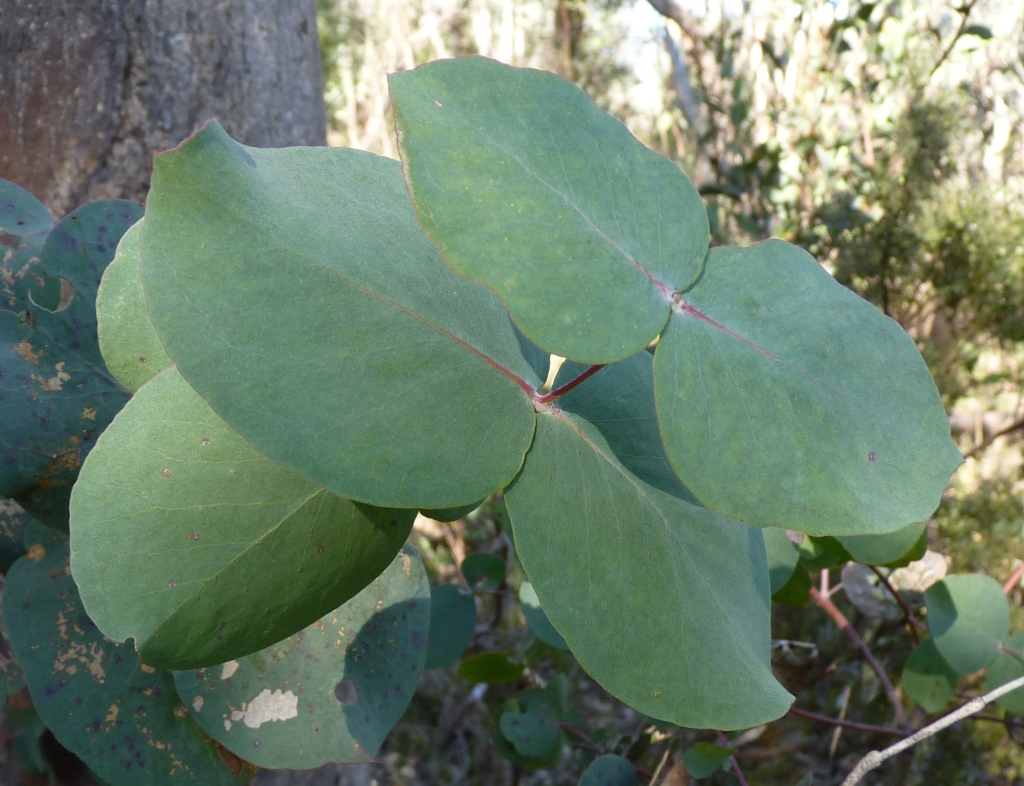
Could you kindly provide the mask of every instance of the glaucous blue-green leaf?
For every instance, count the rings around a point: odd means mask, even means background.
[[[808,570],[803,564],[798,563],[790,577],[782,587],[772,592],[772,601],[788,605],[800,606],[807,602],[812,584]]]
[[[499,728],[502,734],[522,756],[534,758],[545,756],[562,743],[562,737],[558,707],[552,702],[544,700],[531,701],[527,699],[522,702],[519,710],[507,710],[499,717]],[[546,692],[536,697],[545,699],[549,698]]]
[[[134,202],[110,200],[89,203],[66,217],[50,231],[43,246],[41,269],[48,276],[63,279],[69,297],[61,310],[54,312],[32,306],[21,312],[0,311],[0,496],[12,497],[42,523],[63,528],[67,527],[67,503],[80,466],[98,435],[128,398],[125,392],[106,369],[98,347],[95,307],[96,292],[103,272],[114,255],[116,245],[127,228],[139,218],[142,208]]]
[[[921,642],[909,656],[902,675],[902,688],[926,711],[933,714],[941,711],[953,697],[959,677],[956,671],[949,666],[939,653],[932,638],[927,638]]]
[[[579,786],[636,786],[637,782],[636,770],[631,762],[623,757],[612,754],[606,754],[596,758],[588,767],[579,781]]]
[[[429,590],[423,565],[415,551],[408,547],[400,552],[392,564],[360,593],[304,630],[261,651],[216,667],[175,673],[177,691],[203,729],[230,751],[251,762],[267,768],[305,769],[331,762],[363,762],[372,760],[389,732],[408,706],[423,668],[429,619]]]
[[[15,654],[25,671],[33,704],[61,744],[85,761],[99,776],[115,786],[239,785],[248,782],[252,771],[233,775],[217,753],[214,743],[189,716],[179,700],[171,673],[143,665],[131,646],[106,639],[85,613],[69,568],[66,536],[35,524],[27,535],[28,555],[20,559],[8,573],[4,590],[4,623]]]
[[[886,565],[897,561],[913,550],[923,535],[927,526],[927,521],[920,521],[891,533],[876,535],[847,536],[836,538],[856,562],[868,565]]]
[[[466,557],[461,566],[461,570],[470,588],[476,590],[496,590],[503,582],[506,572],[505,561],[493,553],[477,552]]]
[[[10,568],[18,558],[24,555],[26,551],[23,540],[24,533],[33,520],[14,500],[0,498],[0,571],[4,572]]]
[[[659,418],[669,460],[686,485],[706,507],[752,525],[784,527],[818,535],[863,535],[890,532],[929,519],[951,474],[962,460],[951,438],[946,414],[931,376],[912,339],[894,322],[835,281],[807,252],[781,241],[770,240],[749,248],[717,248],[710,252],[701,279],[679,299],[655,354],[655,385]]]
[[[818,571],[848,562],[852,558],[837,538],[826,536],[818,537],[808,536],[803,538],[798,548],[799,561],[808,571]]]
[[[484,683],[496,685],[510,682],[522,675],[525,669],[524,664],[512,662],[505,652],[485,652],[469,657],[460,664],[458,671],[463,678],[473,683]]]
[[[763,531],[766,550],[771,591],[772,596],[784,587],[790,579],[799,561],[799,553],[797,547],[789,538],[784,529],[776,528],[768,528]]]
[[[476,605],[472,593],[457,585],[449,584],[431,588],[430,621],[428,643],[425,669],[446,668],[459,660],[473,639],[477,621]]]
[[[42,267],[42,250],[46,237],[53,225],[53,218],[47,208],[28,191],[9,181],[0,179],[0,309],[19,313],[39,301],[39,291],[45,284],[46,277]]]
[[[695,778],[706,778],[721,768],[724,763],[735,753],[731,748],[706,742],[698,742],[687,750],[683,757],[684,766],[691,776]]]
[[[548,732],[521,726],[504,720],[506,716],[521,719],[525,716],[538,719],[545,724],[565,722],[568,715],[558,692],[561,687],[555,679],[544,688],[531,688],[523,691],[502,705],[493,736],[495,747],[501,755],[515,764],[533,769],[551,766],[557,763],[564,745],[564,734],[558,729],[555,734],[555,743],[541,755],[528,755],[521,752],[519,748],[532,751],[541,747],[540,742],[550,740]],[[512,738],[507,738],[503,732],[506,727],[512,732]]]
[[[552,625],[541,607],[535,590],[530,582],[524,581],[520,587],[519,597],[523,614],[530,629],[536,638],[557,649],[566,650],[568,646],[564,639]]]
[[[409,534],[415,511],[379,509],[341,498],[261,455],[219,418],[171,367],[142,387],[98,441],[72,496],[72,564],[87,610],[109,637],[121,641],[132,636],[145,662],[168,668],[192,668],[219,663],[267,646],[313,622],[361,590],[389,565]]]
[[[772,677],[769,664],[769,580],[762,533],[689,502],[681,491],[674,494],[630,471],[618,456],[641,456],[652,462],[659,435],[651,419],[634,417],[629,406],[640,390],[653,397],[650,355],[643,353],[603,369],[539,414],[535,440],[522,471],[505,495],[519,555],[547,616],[587,672],[612,694],[643,713],[688,727],[745,728],[782,716],[792,699]],[[656,483],[666,474],[650,472]]]
[[[1009,606],[1000,584],[990,577],[976,574],[953,575],[931,586],[925,594],[928,626],[938,652],[955,671],[962,675],[971,674],[986,666],[994,660],[1009,631]]]
[[[583,362],[600,363],[623,359],[646,347],[665,326],[672,292],[688,287],[699,275],[710,239],[706,213],[695,187],[675,164],[644,146],[618,121],[602,111],[575,85],[549,72],[514,68],[478,56],[434,62],[389,78],[406,181],[421,223],[455,271],[496,291],[523,332],[545,350]]]
[[[1003,647],[989,666],[987,670],[984,689],[986,693],[1014,679],[1024,676],[1024,631],[1019,631],[1008,638]],[[1018,715],[1024,715],[1024,688],[1020,688],[1000,698],[996,701],[1009,712]]]
[[[154,376],[172,365],[150,320],[141,281],[139,248],[142,220],[130,228],[121,239],[113,260],[104,273],[96,298],[99,345],[107,367],[124,388],[133,393]]]
[[[506,485],[514,476],[531,441],[534,419],[530,395],[541,383],[525,356],[509,319],[494,294],[453,274],[416,222],[397,162],[357,150],[330,148],[254,149],[234,142],[212,122],[178,148],[157,157],[141,241],[142,278],[153,324],[179,371],[227,422],[264,454],[338,494],[375,505],[416,508],[450,508],[471,503]]]

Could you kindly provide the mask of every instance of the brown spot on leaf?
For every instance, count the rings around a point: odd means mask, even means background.
[[[46,549],[40,544],[33,544],[28,550],[26,556],[28,559],[39,562],[46,556]]]
[[[185,718],[188,714],[187,710],[184,706],[179,704],[174,710],[174,717],[181,719]]]
[[[82,420],[88,420],[95,421],[97,416],[98,408],[84,407],[81,417]]]
[[[169,579],[167,582],[167,587],[169,588],[175,588],[177,583],[175,579]]]
[[[211,444],[211,440],[208,438],[203,438],[201,441],[201,445],[204,446],[208,446]]]
[[[170,469],[166,468],[161,471],[161,476],[165,477],[169,477],[172,475],[172,471]]]
[[[31,375],[32,379],[38,383],[44,392],[54,392],[63,390],[63,384],[71,379],[71,375],[64,370],[65,361],[60,361],[54,365],[56,375],[48,379],[36,374]]]
[[[255,771],[256,767],[242,759],[224,747],[218,742],[214,741],[214,746],[219,757],[232,776],[238,776],[247,769]],[[230,722],[225,720],[225,725],[229,728]]]
[[[198,532],[193,532],[188,535],[189,539],[193,541],[198,541],[200,540],[200,536]]]
[[[317,553],[322,553],[324,552],[324,548],[323,544],[317,544]]]
[[[34,352],[32,344],[28,340],[23,340],[15,345],[14,348],[15,353],[34,365],[38,365],[40,353]]]

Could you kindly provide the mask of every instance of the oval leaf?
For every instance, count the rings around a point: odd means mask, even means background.
[[[69,569],[67,542],[63,535],[35,525],[28,535],[29,554],[18,561],[8,574],[4,590],[4,624],[15,653],[25,672],[34,706],[61,744],[85,761],[94,772],[114,786],[173,786],[199,783],[219,786],[246,784],[253,773],[232,774],[222,761],[213,742],[188,716],[175,691],[172,674],[143,665],[130,645],[118,644],[103,637],[84,611]]]
[[[929,519],[951,475],[962,459],[950,437],[948,420],[932,378],[912,339],[894,322],[835,281],[808,253],[781,241],[770,240],[749,248],[717,248],[710,253],[701,280],[681,298],[657,347],[655,381],[659,418],[669,460],[683,481],[706,507],[753,525],[783,527],[818,535],[860,535],[890,532]]]
[[[504,560],[494,554],[480,552],[469,555],[463,562],[461,569],[469,587],[474,590],[495,590],[503,583],[506,572],[506,566]]]
[[[684,765],[691,776],[697,778],[706,778],[721,768],[724,763],[734,754],[733,749],[705,742],[699,742],[687,750],[683,758]]]
[[[426,661],[426,669],[445,668],[457,662],[471,642],[475,633],[477,616],[475,600],[470,592],[456,585],[442,585],[431,589],[431,611],[428,642],[429,646]]]
[[[902,675],[902,685],[905,691],[926,711],[933,714],[942,711],[954,695],[959,676],[940,655],[933,639],[929,638],[921,642],[909,657]]]
[[[932,585],[925,594],[927,606],[927,622],[938,652],[955,671],[964,675],[974,673],[993,661],[1008,633],[1009,625],[1009,606],[1000,584],[990,577],[981,575],[954,575]]]
[[[523,664],[513,663],[504,652],[485,652],[471,657],[462,662],[459,667],[459,675],[470,682],[497,685],[513,681],[523,674],[525,668]]]
[[[559,726],[560,720],[557,706],[551,701],[546,701],[548,694],[538,694],[535,700],[526,699],[517,702],[520,711],[506,710],[499,719],[499,727],[502,734],[513,746],[520,755],[530,758],[537,758],[546,756],[562,742],[562,734]]]
[[[327,762],[363,762],[372,760],[388,733],[409,705],[424,663],[429,615],[427,577],[416,552],[406,546],[386,571],[356,596],[306,629],[264,650],[217,667],[174,674],[178,691],[201,726],[228,750],[265,768],[311,769]]]
[[[629,760],[617,755],[607,754],[598,757],[590,764],[579,781],[579,786],[636,786],[637,782],[636,771],[633,765]]]
[[[989,692],[1002,685],[1024,675],[1024,631],[1018,631],[1006,641],[1003,648],[988,668],[985,681],[985,693]],[[998,699],[997,703],[1004,707],[1008,712],[1018,715],[1024,715],[1024,688],[1020,688]]]
[[[645,714],[689,727],[746,728],[778,717],[787,711],[791,698],[772,677],[769,664],[769,582],[763,539],[759,532],[693,504],[663,489],[671,471],[650,472],[657,486],[630,472],[618,456],[641,456],[651,463],[660,445],[654,419],[650,356],[644,353],[604,369],[559,400],[561,406],[540,413],[535,440],[520,475],[505,494],[519,554],[543,608],[582,666],[612,694]],[[633,402],[646,396],[646,408],[634,409]]]
[[[868,565],[885,565],[896,562],[910,553],[921,539],[927,526],[927,521],[920,521],[895,532],[879,535],[866,535],[841,537],[837,539],[855,561]]]
[[[391,562],[410,532],[415,511],[377,509],[340,498],[259,454],[217,416],[172,367],[145,385],[104,433],[85,467],[72,499],[72,562],[85,605],[102,630],[114,640],[133,638],[147,663],[172,668],[194,668],[251,653],[301,629],[361,590]]]
[[[65,308],[55,313],[34,306],[18,314],[0,310],[0,425],[0,496],[12,497],[42,523],[66,529],[68,517],[68,501],[78,470],[97,437],[127,400],[126,393],[106,369],[98,347],[95,307],[95,298],[101,277],[123,233],[142,215],[141,207],[134,202],[107,200],[89,203],[66,217],[49,232],[42,250],[42,267],[47,275],[65,280],[71,297]]]
[[[340,495],[375,505],[435,509],[467,505],[506,485],[515,474],[530,443],[534,420],[529,394],[540,384],[501,305],[491,293],[452,274],[416,223],[397,162],[356,150],[320,148],[254,149],[236,144],[213,122],[178,148],[157,157],[142,238],[142,276],[153,324],[183,376],[229,424],[266,455]]]
[[[118,245],[114,259],[103,274],[96,301],[99,346],[108,369],[125,389],[133,393],[154,376],[172,365],[150,320],[141,281],[139,245],[143,221],[139,221],[126,232]]]
[[[696,189],[676,165],[643,145],[618,121],[596,107],[577,86],[551,73],[510,67],[481,57],[437,61],[389,78],[406,181],[422,224],[455,271],[496,291],[526,335],[549,352],[592,364],[623,359],[643,349],[665,326],[672,292],[690,285],[698,277],[710,238],[706,213]]]

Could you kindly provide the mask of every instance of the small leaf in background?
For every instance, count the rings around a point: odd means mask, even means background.
[[[522,692],[502,705],[496,728],[492,735],[496,748],[501,755],[515,764],[533,769],[554,765],[558,761],[564,740],[564,736],[557,724],[565,721],[571,712],[564,706],[561,693],[566,685],[555,685],[557,678],[543,688],[530,688]],[[547,724],[546,730],[538,730],[533,720],[519,723],[525,716]],[[544,754],[532,755],[521,752],[513,739],[525,750],[538,750],[544,746]],[[505,737],[504,730],[507,724],[513,737]]]
[[[541,384],[495,294],[452,273],[418,223],[397,161],[354,149],[315,147],[260,149],[240,146],[212,121],[178,147],[156,157],[140,246],[142,277],[152,322],[180,373],[225,421],[263,454],[341,496],[384,507],[441,509],[465,506],[507,485],[518,472],[531,441],[536,416],[529,395]]]
[[[113,260],[104,273],[97,295],[96,304],[99,346],[108,369],[127,391],[134,393],[150,379],[172,364],[150,320],[141,279],[139,245],[143,222],[139,220],[127,231],[119,243]]]
[[[984,689],[986,693],[1014,679],[1024,676],[1024,631],[1018,631],[1006,641],[1001,650],[988,668],[986,676]],[[1018,715],[1024,714],[1024,688],[1020,688],[1000,698],[996,701],[1009,712]]]
[[[495,685],[510,682],[521,676],[525,669],[524,664],[512,662],[504,652],[485,652],[469,657],[460,664],[458,671],[463,678],[473,683],[485,683]]]
[[[927,713],[939,713],[953,697],[959,677],[957,673],[941,656],[932,638],[927,638],[921,642],[909,656],[902,675],[902,687]]]
[[[206,786],[240,786],[248,781],[253,772],[232,774],[224,764],[211,739],[191,720],[178,698],[171,673],[143,665],[131,645],[118,644],[105,638],[86,615],[70,572],[66,536],[35,524],[26,536],[29,552],[10,569],[5,583],[3,616],[9,639],[26,676],[32,700],[40,716],[59,741],[114,786],[174,786],[200,783]]]
[[[962,675],[971,674],[986,666],[994,660],[1009,630],[1009,605],[1000,585],[993,578],[983,575],[969,574],[951,576],[931,586],[926,593],[927,623],[939,653],[954,670]]]
[[[839,283],[806,251],[774,238],[747,248],[721,247],[710,250],[700,278],[675,307],[655,352],[654,371],[658,415],[667,455],[680,478],[706,508],[752,525],[784,527],[817,535],[857,535],[889,532],[929,518],[962,458],[951,438],[947,415],[930,372],[915,343],[900,326]]]
[[[463,562],[461,569],[469,587],[473,590],[496,590],[504,580],[506,569],[505,561],[494,554],[480,552],[469,555]]]
[[[462,506],[454,508],[440,509],[424,509],[420,512],[425,516],[436,521],[445,522],[453,522],[463,518],[474,511],[482,505],[485,501],[484,499]]]
[[[24,532],[34,519],[13,500],[0,498],[0,572],[6,572],[17,559],[25,554],[26,550],[23,541]]]
[[[876,535],[846,536],[836,538],[855,561],[867,565],[886,565],[899,561],[915,549],[920,542],[927,526],[927,521],[921,521],[891,533]]]
[[[591,763],[579,781],[579,786],[637,786],[637,776],[634,766],[629,760],[617,755],[607,754],[598,757]]]
[[[429,614],[427,577],[416,552],[406,546],[384,573],[352,599],[300,632],[261,651],[220,666],[175,674],[177,691],[205,731],[235,754],[262,767],[297,769],[313,768],[328,762],[362,762],[372,760],[388,733],[408,706],[423,667]]]
[[[862,612],[871,617],[889,620],[899,619],[903,612],[890,591],[878,579],[869,566],[856,563],[849,563],[841,570],[841,579],[844,591],[850,601]]]
[[[431,588],[430,620],[426,664],[426,669],[446,668],[459,660],[471,642],[475,633],[477,617],[475,600],[470,592],[456,585],[448,584]]]
[[[409,534],[416,511],[379,509],[341,498],[263,456],[226,424],[171,367],[144,385],[101,437],[83,469],[72,498],[72,564],[84,603],[101,630],[115,640],[134,638],[144,660],[154,665],[182,670],[220,663],[272,644],[310,624],[364,588],[391,563]]]
[[[721,768],[735,752],[731,748],[704,742],[699,742],[687,750],[683,758],[685,766],[690,775],[696,778],[705,778]]]
[[[784,529],[778,528],[766,528],[762,532],[765,541],[771,590],[773,596],[788,583],[799,561],[799,553],[797,547],[789,538]]]
[[[87,203],[52,228],[42,248],[42,266],[48,276],[63,279],[71,299],[57,313],[34,307],[18,314],[0,310],[0,497],[14,498],[41,523],[67,530],[68,500],[79,469],[97,437],[124,404],[128,396],[106,369],[98,345],[94,299],[104,270],[110,262],[122,234],[143,214],[139,204],[118,200],[106,200]]]
[[[821,537],[809,536],[804,538],[799,547],[799,560],[808,571],[815,572],[842,564],[850,560],[850,555],[837,538],[825,536]]]
[[[983,40],[989,40],[993,38],[993,31],[988,27],[983,25],[974,24],[970,25],[964,30],[963,35],[975,36]]]
[[[802,565],[798,563],[786,584],[772,595],[772,601],[787,605],[798,606],[804,605],[809,599],[809,593],[812,583],[808,570]]]
[[[557,649],[568,650],[568,646],[564,639],[552,625],[541,607],[535,591],[530,582],[524,581],[521,586],[519,596],[523,613],[529,627],[533,634],[542,641]]]
[[[709,241],[707,218],[700,196],[681,169],[634,138],[622,123],[600,110],[580,88],[552,73],[506,66],[480,56],[436,61],[389,78],[404,172],[421,223],[455,271],[496,291],[523,332],[547,351],[591,364],[622,360],[644,349],[666,324],[671,292],[687,287],[699,276]]]

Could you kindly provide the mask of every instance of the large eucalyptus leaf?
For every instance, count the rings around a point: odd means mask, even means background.
[[[890,532],[930,517],[952,472],[962,460],[951,438],[946,415],[932,378],[912,339],[894,322],[835,281],[809,254],[784,242],[771,240],[749,248],[712,249],[699,282],[681,298],[658,345],[655,360],[655,384],[659,419],[668,457],[682,480],[705,506],[752,525],[784,527],[819,535],[858,535]]]
[[[175,673],[176,688],[198,722],[211,736],[240,757],[265,767],[304,769],[332,761],[359,762],[372,760],[389,731],[402,715],[412,697],[424,663],[429,612],[429,591],[425,573],[417,553],[407,546],[380,577],[345,604],[298,633],[262,651],[213,668]]]
[[[895,562],[909,554],[924,536],[928,521],[921,521],[910,525],[894,532],[878,535],[870,535],[850,536],[837,538],[853,559],[860,563],[868,565],[884,565]]]
[[[932,585],[926,592],[928,626],[939,654],[959,674],[971,674],[986,666],[995,659],[1008,633],[1009,625],[1009,606],[1000,584],[990,577],[976,574],[953,575]]]
[[[696,189],[676,165],[645,147],[619,122],[602,111],[575,85],[548,72],[509,67],[481,57],[438,61],[389,77],[406,180],[421,223],[456,272],[496,290],[525,334],[550,352],[585,362],[600,363],[623,359],[643,349],[664,328],[673,292],[688,287],[699,275],[709,240],[708,218]]]
[[[150,320],[141,279],[139,246],[142,224],[140,220],[126,232],[118,245],[115,257],[104,273],[96,298],[99,346],[107,366],[113,376],[129,391],[133,393],[154,376],[172,364]]]
[[[171,673],[143,665],[130,645],[114,643],[102,635],[84,611],[69,568],[66,536],[35,525],[26,538],[29,551],[8,573],[4,589],[4,621],[14,652],[24,669],[35,708],[61,744],[85,761],[99,776],[114,786],[240,785],[248,781],[252,771],[232,775],[211,740],[189,716],[178,698]]]
[[[471,503],[504,486],[513,478],[530,443],[535,419],[529,396],[541,383],[527,359],[510,320],[494,295],[452,273],[415,221],[397,162],[356,150],[320,148],[256,149],[238,145],[213,122],[178,148],[157,157],[141,241],[142,277],[153,323],[180,372],[226,421],[264,454],[339,494],[376,505],[442,509]]]
[[[632,410],[636,398],[653,395],[650,356],[645,352],[604,369],[539,415],[535,440],[520,475],[505,493],[519,555],[547,616],[583,666],[608,691],[645,714],[689,727],[746,728],[781,716],[792,699],[772,677],[769,664],[769,578],[761,533],[689,502],[681,490],[675,494],[629,471],[619,456],[641,456],[652,463],[659,440],[653,419]],[[664,479],[667,473],[650,471],[652,478]]]
[[[250,653],[292,634],[357,593],[389,565],[411,529],[416,511],[377,509],[339,497],[261,455],[223,422],[171,367],[142,387],[98,441],[72,496],[72,562],[85,605],[104,633],[117,641],[133,637],[146,663],[171,668],[196,668]]]
[[[141,215],[141,208],[134,202],[111,200],[89,203],[62,220],[47,236],[42,252],[42,271],[50,277],[63,279],[69,298],[56,313],[32,305],[18,313],[0,310],[0,495],[14,498],[40,522],[63,528],[67,525],[69,496],[80,466],[99,433],[128,399],[123,389],[107,371],[98,348],[94,298],[103,272],[112,258],[122,233]]]

